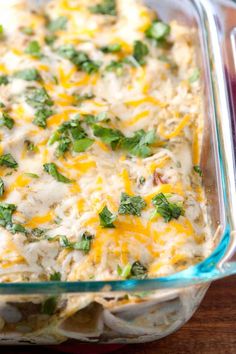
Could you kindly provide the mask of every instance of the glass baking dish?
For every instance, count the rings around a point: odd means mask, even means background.
[[[234,55],[236,16],[236,5],[230,1],[190,0],[146,0],[147,5],[156,10],[161,18],[166,21],[174,20],[197,29],[196,43],[199,50],[198,57],[199,65],[202,69],[205,94],[205,130],[201,166],[204,176],[203,181],[207,197],[208,211],[212,222],[211,229],[215,244],[215,248],[212,254],[202,262],[181,272],[165,277],[145,280],[27,283],[0,284],[0,344],[57,344],[71,340],[82,342],[107,343],[133,343],[153,341],[168,335],[182,326],[193,314],[199,305],[211,281],[236,273],[236,259],[234,262],[236,230],[236,202],[235,161],[232,131],[232,124],[234,113],[228,81],[235,74]],[[235,20],[235,24],[227,20],[228,13]],[[41,311],[44,306],[51,310],[46,314]]]

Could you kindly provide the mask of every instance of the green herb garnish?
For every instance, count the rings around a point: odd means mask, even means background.
[[[118,76],[122,75],[124,67],[124,62],[122,61],[111,61],[111,63],[106,66],[105,70],[109,72],[115,72]]]
[[[121,215],[128,215],[141,216],[141,211],[146,207],[146,203],[141,196],[131,196],[125,193],[122,193],[121,197],[120,204],[118,212]]]
[[[64,16],[61,16],[56,19],[51,21],[50,21],[47,27],[49,31],[54,32],[61,30],[65,30],[66,29],[67,21],[68,23],[68,18]]]
[[[138,261],[137,261],[132,264],[132,265],[130,273],[131,277],[132,278],[141,279],[145,279],[147,277],[148,269]]]
[[[152,39],[156,39],[154,40],[161,41],[166,40],[166,39],[170,33],[171,29],[169,25],[165,23],[158,20],[154,20],[150,27],[146,30],[146,37]]]
[[[56,312],[57,304],[57,298],[53,296],[54,297],[49,297],[47,300],[42,303],[41,312],[43,314],[51,316],[52,315]]]
[[[100,14],[104,15],[117,16],[116,0],[103,0],[101,3],[91,7],[89,7],[90,12],[94,13],[95,14]]]
[[[131,271],[131,266],[132,268],[131,264],[128,263],[123,269],[122,269],[119,264],[117,267],[117,271],[118,275],[122,277],[123,278],[127,279],[130,275]]]
[[[33,56],[37,58],[40,58],[42,56],[41,49],[40,45],[39,45],[38,41],[34,40],[32,41],[28,44],[28,45],[25,50],[25,53]]]
[[[6,75],[0,75],[0,85],[7,85],[9,82],[8,76]]]
[[[40,81],[41,79],[41,77],[38,70],[34,68],[29,68],[31,69],[26,69],[15,72],[14,77],[27,81]]]
[[[18,163],[15,160],[10,153],[2,155],[0,157],[0,166],[5,166],[10,168],[14,168],[14,169],[18,167]]]
[[[112,214],[107,207],[106,205],[101,212],[99,214],[100,221],[100,225],[104,228],[115,228],[114,224],[113,223],[116,219],[117,218],[116,215]]]
[[[3,196],[5,190],[4,185],[4,183],[1,177],[0,179],[0,196]]]
[[[113,129],[103,127],[98,125],[94,125],[93,128],[93,132],[95,136],[100,138],[104,143],[109,144],[112,148],[113,150],[116,149],[119,144],[124,136],[121,131]]]
[[[61,281],[61,273],[59,272],[54,272],[54,273],[50,275],[50,281]]]
[[[84,152],[90,147],[93,145],[94,141],[93,139],[87,138],[82,138],[84,139],[75,140],[73,143],[73,151],[78,152],[76,153]]]
[[[29,90],[28,93],[26,100],[27,103],[34,108],[41,108],[45,105],[47,106],[51,106],[53,105],[53,101],[52,100],[45,89],[46,88],[33,88]]]
[[[94,237],[94,236],[86,232],[82,235],[81,240],[82,241],[74,242],[70,242],[66,236],[61,236],[60,238],[60,242],[61,246],[66,248],[74,250],[78,250],[83,251],[86,255],[90,250],[92,241]]]
[[[76,94],[73,94],[74,99],[75,97],[75,104],[73,105],[80,105],[83,101],[87,100],[91,100],[91,99],[95,98],[95,95],[91,93],[90,95],[90,93],[84,94],[83,95],[75,93]]]
[[[133,56],[135,59],[140,65],[144,65],[145,64],[145,60],[144,58],[149,54],[149,50],[147,45],[139,40],[135,42],[134,47]]]
[[[47,108],[42,108],[38,110],[37,110],[35,114],[35,119],[34,117],[33,123],[38,126],[45,129],[47,125],[47,119],[51,116],[52,116],[54,112],[51,109]]]
[[[173,219],[177,219],[182,215],[184,215],[184,211],[183,207],[181,203],[175,204],[177,203],[171,203],[167,198],[167,196],[162,193],[157,194],[152,200],[153,204],[156,208],[155,212],[153,216],[157,214],[161,215],[164,218],[165,222],[169,222]]]
[[[25,175],[31,178],[38,179],[39,177],[39,175],[33,173],[29,173],[27,172],[23,174],[25,174]]]
[[[191,84],[199,80],[200,76],[200,70],[197,68],[195,68],[192,74],[189,78],[189,83],[191,83]]]
[[[129,152],[131,155],[140,157],[144,158],[150,156],[151,154],[151,150],[150,145],[152,145],[156,140],[157,139],[155,130],[154,129],[147,132],[143,131],[145,130],[140,130],[135,133],[133,137],[127,137],[121,140],[121,148]]]
[[[29,140],[25,140],[24,143],[26,147],[27,151],[32,152],[36,152],[37,150],[37,148],[34,143]]]
[[[100,64],[90,59],[88,55],[85,52],[76,50],[73,45],[67,44],[69,45],[64,45],[59,48],[58,50],[58,54],[67,59],[71,61],[79,70],[84,71],[89,74],[95,73],[99,70]]]
[[[72,181],[66,177],[59,173],[58,169],[55,163],[47,163],[42,166],[44,166],[44,170],[59,182],[64,183],[71,183]]]
[[[20,233],[27,234],[27,231],[23,225],[17,223],[14,223],[6,225],[6,229],[13,234]]]
[[[6,126],[4,127],[6,127],[10,130],[12,129],[14,125],[14,121],[8,114],[8,113],[3,112],[1,116],[0,117],[0,127]]]
[[[200,177],[204,176],[203,175],[203,173],[199,165],[195,165],[193,168],[195,172],[199,174]]]
[[[107,46],[101,47],[100,50],[104,53],[115,53],[120,52],[122,48],[121,44],[117,43],[113,43],[115,44],[111,44]]]
[[[16,205],[12,204],[2,203],[0,203],[0,225],[4,227],[5,227],[9,224],[12,224],[12,217],[13,213],[16,209]]]

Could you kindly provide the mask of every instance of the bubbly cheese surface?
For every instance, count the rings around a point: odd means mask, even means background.
[[[0,223],[0,281],[97,280],[154,277],[161,276],[179,271],[207,257],[211,251],[212,243],[206,212],[206,205],[199,166],[204,122],[202,108],[202,89],[200,73],[197,67],[194,41],[195,31],[175,23],[165,24],[140,1],[132,0],[103,1],[71,0],[54,0],[38,13],[21,1],[10,1],[0,5],[0,171],[1,180]]]

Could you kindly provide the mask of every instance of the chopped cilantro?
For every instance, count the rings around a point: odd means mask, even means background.
[[[23,174],[25,174],[25,175],[31,178],[38,179],[39,177],[39,175],[32,173],[27,173],[29,172]]]
[[[82,235],[81,240],[82,241],[74,242],[70,242],[66,236],[61,236],[60,238],[60,242],[61,246],[66,248],[74,250],[78,250],[83,251],[86,255],[90,250],[92,241],[94,237],[94,236],[86,232]]]
[[[48,46],[52,46],[57,39],[57,36],[55,34],[52,34],[45,36],[45,39],[44,37],[45,42]]]
[[[66,29],[67,21],[68,23],[68,18],[64,16],[61,16],[56,19],[51,21],[50,21],[47,27],[49,31],[54,32],[61,30],[65,30]]]
[[[116,219],[117,218],[116,215],[112,214],[107,207],[106,205],[101,212],[99,214],[100,221],[100,225],[104,228],[115,228],[114,224],[113,223]]]
[[[6,229],[13,234],[18,233],[28,234],[27,233],[27,231],[23,225],[17,223],[14,223],[6,225]]]
[[[92,99],[96,96],[95,95],[91,93],[90,95],[90,93],[84,94],[83,95],[75,93],[76,94],[73,94],[74,99],[75,97],[75,104],[73,105],[78,105],[82,103],[83,101]]]
[[[195,172],[199,174],[200,177],[204,176],[203,175],[203,173],[199,165],[196,165],[193,167]]]
[[[0,39],[3,38],[4,34],[4,29],[2,25],[0,23]]]
[[[122,75],[124,67],[124,63],[121,61],[111,61],[111,63],[106,66],[105,70],[109,72],[115,72],[118,76]]]
[[[8,225],[12,225],[12,216],[14,211],[16,210],[16,206],[14,204],[0,203],[0,225],[4,227],[6,227]]]
[[[78,153],[83,152],[84,152],[90,147],[91,147],[94,142],[94,140],[89,138],[82,138],[84,139],[75,140],[73,143],[73,150]]]
[[[5,188],[4,187],[4,183],[1,177],[0,178],[0,196],[3,196]]]
[[[162,216],[164,218],[165,222],[169,222],[173,219],[177,219],[182,215],[184,215],[184,211],[183,207],[180,202],[179,204],[169,202],[168,198],[167,200],[167,196],[162,193],[157,194],[152,200],[153,205],[157,208],[156,209],[154,215],[158,214]]]
[[[0,85],[7,85],[9,82],[8,76],[6,75],[0,75]]]
[[[29,36],[33,35],[34,33],[33,29],[31,28],[33,27],[22,27],[21,30],[21,32]]]
[[[137,261],[132,264],[132,265],[130,273],[131,277],[132,278],[141,279],[145,279],[147,277],[148,269],[138,261]]]
[[[113,129],[103,127],[98,125],[94,125],[93,128],[93,132],[95,136],[101,138],[101,139],[104,143],[108,144],[113,148],[111,149],[116,149],[121,140],[124,136],[121,131]]]
[[[26,147],[27,151],[32,152],[36,152],[37,150],[37,148],[34,143],[29,140],[25,140],[24,143]]]
[[[149,54],[149,50],[147,45],[144,43],[138,40],[136,41],[135,42],[134,47],[133,56],[137,62],[141,65],[143,65],[145,64],[145,60],[144,58]]]
[[[73,45],[68,44],[60,47],[58,50],[59,55],[69,60],[75,65],[76,65],[78,69],[86,72],[89,74],[95,73],[99,70],[100,64],[90,59],[88,55],[85,52],[76,50]]]
[[[195,68],[192,74],[189,78],[189,83],[191,83],[191,84],[199,80],[200,76],[200,72],[199,68]]]
[[[146,181],[146,178],[142,176],[139,178],[139,185],[144,185]]]
[[[121,215],[128,215],[141,216],[141,212],[146,206],[146,202],[139,196],[129,196],[128,194],[124,193],[122,193],[121,197],[120,204],[118,212]]]
[[[131,271],[131,266],[132,268],[131,264],[128,263],[123,269],[122,269],[119,264],[117,267],[117,271],[118,275],[122,277],[123,278],[127,279],[130,275]]]
[[[41,108],[37,110],[35,114],[35,119],[34,117],[33,123],[38,126],[45,129],[47,125],[47,120],[52,114],[53,116],[53,111],[51,109],[45,108]]]
[[[15,160],[10,153],[2,155],[0,157],[0,166],[5,166],[10,168],[14,168],[14,169],[18,167],[18,163]]]
[[[151,25],[146,31],[146,37],[152,39],[156,39],[154,40],[161,41],[166,40],[167,36],[171,33],[170,32],[171,29],[169,25],[165,23],[158,20],[154,20]]]
[[[5,104],[4,103],[0,101],[0,108],[5,108]]]
[[[29,68],[31,69],[26,69],[15,72],[14,76],[17,78],[27,81],[37,81],[41,80],[40,74],[39,74],[38,70],[34,68]]]
[[[89,7],[89,9],[92,13],[97,14],[108,15],[113,16],[117,16],[116,0],[102,0],[101,3],[94,6]]]
[[[58,168],[57,168],[56,164],[52,163],[47,163],[42,166],[44,166],[44,170],[59,182],[64,183],[71,183],[72,181],[58,172]]]
[[[50,277],[50,281],[61,281],[61,273],[59,272],[55,272],[51,274]]]
[[[100,50],[104,53],[115,53],[120,52],[122,48],[121,45],[122,44],[116,43],[112,44],[111,44],[107,46],[101,47]]]
[[[28,91],[27,99],[26,97],[26,102],[31,106],[35,108],[43,108],[41,107],[45,105],[48,106],[52,106],[53,104],[53,102],[45,89],[46,88],[33,88]]]
[[[140,130],[135,133],[134,136],[124,138],[121,142],[121,148],[129,152],[131,155],[145,158],[151,155],[151,150],[150,145],[156,142],[156,133],[154,129],[147,132],[143,131],[145,130]]]
[[[41,48],[38,42],[39,41],[34,40],[32,41],[28,44],[28,45],[25,50],[25,53],[33,56],[37,58],[41,57],[42,56],[41,52]]]
[[[55,133],[52,136],[49,141],[49,145],[53,145],[56,141],[58,144],[56,152],[57,156],[62,156],[73,147],[74,152],[80,152],[84,151],[92,145],[93,140],[88,138],[86,132],[81,126],[79,119],[73,119],[73,120],[63,123]]]
[[[6,126],[4,127],[6,127],[10,130],[12,129],[14,125],[14,121],[8,114],[8,113],[3,112],[1,116],[0,117],[0,127]]]
[[[43,314],[51,316],[52,315],[56,312],[57,304],[57,298],[53,296],[54,297],[50,297],[42,303],[41,312]]]

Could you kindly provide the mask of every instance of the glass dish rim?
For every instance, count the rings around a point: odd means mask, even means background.
[[[111,280],[99,281],[75,281],[71,282],[65,281],[29,282],[11,283],[0,283],[0,295],[18,295],[33,294],[31,295],[48,294],[90,293],[99,292],[126,292],[131,291],[136,292],[138,291],[177,288],[181,288],[194,285],[205,282],[209,282],[220,277],[226,276],[226,272],[222,273],[217,266],[224,257],[230,244],[230,237],[231,229],[230,224],[226,222],[226,215],[224,215],[224,224],[221,230],[221,239],[219,243],[209,256],[202,261],[181,271],[166,276],[146,279]],[[216,148],[218,148],[217,155],[219,162],[220,186],[222,190],[224,206],[227,206],[228,202],[226,190],[226,178],[218,130],[216,129]],[[202,28],[205,28],[204,18],[200,10],[204,6],[202,0],[190,0],[191,4],[195,8]],[[212,78],[210,72],[210,57],[206,58],[208,66],[208,78],[212,86]],[[201,30],[204,41],[203,46],[208,47],[205,31]],[[215,107],[214,97],[211,97],[212,105]],[[227,275],[234,273],[229,267]],[[216,123],[214,120],[214,126],[216,127]]]

